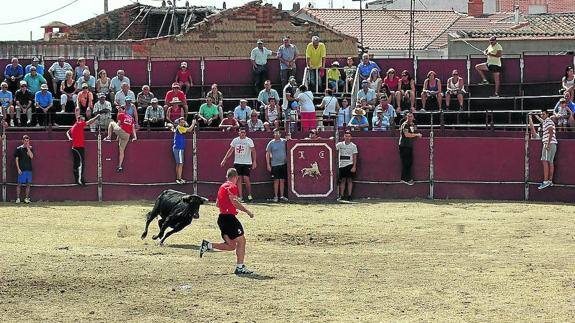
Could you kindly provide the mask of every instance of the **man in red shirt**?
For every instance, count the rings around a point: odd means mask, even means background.
[[[174,98],[178,98],[184,110],[184,117],[187,121],[188,111],[188,106],[185,93],[184,92],[180,90],[180,86],[179,83],[174,82],[172,85],[172,91],[167,92],[165,97],[165,101],[164,101],[166,105],[164,107],[165,114],[167,115],[168,107],[170,107],[171,103],[172,102]]]
[[[66,133],[68,140],[72,142],[73,168],[73,172],[75,180],[75,183],[81,186],[85,186],[84,171],[85,173],[85,162],[84,164],[85,157],[84,146],[85,148],[84,131],[85,127],[93,123],[98,119],[100,115],[99,114],[86,122],[83,116],[77,114],[76,122]]]
[[[200,258],[206,251],[215,249],[225,251],[236,251],[237,261],[236,267],[234,273],[238,275],[251,274],[254,272],[248,270],[244,263],[246,242],[243,228],[240,222],[236,217],[239,209],[244,212],[251,218],[255,217],[253,213],[243,206],[238,197],[238,188],[236,184],[238,180],[238,174],[235,168],[231,168],[227,170],[227,181],[219,187],[216,203],[216,206],[219,208],[220,212],[217,222],[220,229],[222,238],[224,239],[224,243],[211,243],[207,240],[203,240],[200,249]]]
[[[111,142],[112,132],[114,132],[117,136],[119,143],[119,159],[118,166],[116,172],[121,173],[123,170],[122,163],[123,165],[124,155],[125,149],[129,141],[131,135],[133,135],[132,141],[137,141],[136,130],[134,124],[134,120],[131,115],[125,112],[124,106],[118,106],[117,123],[112,121],[110,123],[108,129],[108,134],[104,141]]]

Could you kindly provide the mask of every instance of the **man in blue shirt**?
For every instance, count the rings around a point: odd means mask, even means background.
[[[378,72],[381,72],[381,68],[374,62],[369,60],[369,54],[365,53],[362,56],[362,61],[358,65],[357,69],[359,73],[361,80],[365,80],[369,78],[372,69],[374,68],[378,70]]]
[[[29,73],[30,73],[31,67],[35,67],[35,68],[37,71],[37,73],[43,76],[44,74],[44,65],[40,64],[39,65],[39,60],[37,57],[33,57],[32,62],[32,63],[26,66],[25,69],[25,75]]]
[[[176,183],[181,184],[185,184],[186,182],[182,177],[184,159],[185,139],[185,135],[193,131],[196,124],[196,120],[194,119],[190,127],[186,127],[186,123],[185,118],[181,117],[176,120],[175,125],[176,123],[175,129],[171,123],[170,126],[174,132],[173,145],[173,155],[175,159],[176,167]]]
[[[49,113],[52,114],[52,119],[53,117],[52,109],[53,105],[53,98],[52,93],[48,91],[48,87],[46,83],[41,85],[41,90],[35,94],[35,101],[37,126],[44,125],[45,127],[51,120],[45,116]]]
[[[37,72],[37,67],[33,66],[30,67],[30,72],[25,75],[24,80],[27,84],[28,85],[28,89],[34,94],[42,89],[39,88],[43,84],[47,84],[46,80],[41,74]]]
[[[1,115],[6,117],[10,116],[10,126],[14,127],[14,121],[13,119],[14,115],[13,100],[13,96],[11,92],[7,90],[9,89],[8,83],[4,82],[1,83],[0,98],[0,106],[1,110],[0,113]]]
[[[19,64],[18,59],[14,57],[11,61],[11,63],[6,66],[4,73],[4,81],[8,84],[10,92],[15,93],[19,86],[19,82],[23,79],[24,75],[24,71],[23,67]]]

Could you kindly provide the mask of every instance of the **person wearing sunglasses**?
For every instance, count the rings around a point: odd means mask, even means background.
[[[449,78],[447,82],[447,89],[445,94],[446,102],[446,109],[449,110],[451,99],[452,96],[456,96],[459,104],[459,110],[463,110],[463,106],[464,102],[463,94],[465,93],[464,87],[464,83],[463,78],[459,77],[459,74],[457,70],[452,70],[452,77]]]

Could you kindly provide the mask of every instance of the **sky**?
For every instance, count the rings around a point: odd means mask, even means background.
[[[42,26],[53,21],[59,21],[72,25],[103,13],[104,0],[50,0],[46,1],[32,0],[18,0],[18,8],[26,8],[26,10],[20,10],[12,11],[12,14],[4,15],[5,18],[0,22],[0,41],[15,40],[31,40],[30,32],[32,34],[32,39],[37,40],[43,38],[43,31]],[[360,3],[350,0],[332,0],[334,8],[358,8]],[[190,5],[211,5],[221,9],[224,0],[213,1],[189,0]],[[136,2],[136,0],[109,0],[109,10],[113,10],[120,7]],[[264,0],[265,3],[272,3],[275,7],[280,1],[284,9],[292,8],[293,0]],[[329,8],[330,4],[330,0],[312,0],[311,3],[317,8]],[[241,5],[247,2],[247,0],[226,0],[227,8]],[[159,6],[161,5],[161,0],[140,0],[139,3]],[[28,19],[45,14],[53,10],[71,3],[72,4],[62,9],[38,18],[29,20]],[[185,0],[177,0],[177,6],[185,6]],[[311,0],[300,0],[301,5],[307,4]],[[23,22],[17,22],[22,20],[28,20]],[[14,16],[14,12],[19,13]]]

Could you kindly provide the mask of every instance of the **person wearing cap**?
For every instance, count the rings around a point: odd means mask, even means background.
[[[332,61],[331,68],[327,70],[328,88],[333,90],[335,92],[343,91],[345,85],[345,81],[342,79],[340,65],[338,61],[337,60],[333,62]]]
[[[241,99],[238,106],[234,109],[234,118],[238,121],[240,125],[245,127],[247,125],[247,121],[250,117],[252,110],[247,104],[249,102],[245,99]]]
[[[551,118],[557,125],[560,130],[566,130],[569,123],[569,120],[573,118],[573,113],[569,107],[565,98],[561,98],[559,101],[558,106],[553,110],[553,114]]]
[[[301,124],[301,128],[303,132],[307,132],[309,129],[313,129],[317,127],[316,115],[314,101],[313,103],[314,98],[313,93],[304,85],[299,86],[299,93],[295,100],[299,103],[300,116]]]
[[[95,77],[91,75],[89,69],[87,68],[85,69],[84,69],[81,77],[77,79],[77,83],[76,84],[78,91],[81,91],[82,87],[82,84],[87,84],[90,92],[94,92],[96,88],[96,81]]]
[[[91,118],[94,102],[94,98],[93,94],[89,89],[88,84],[84,83],[80,86],[82,90],[78,93],[77,101],[77,105],[75,111],[75,116],[84,115],[87,119]]]
[[[250,59],[252,64],[252,68],[254,76],[254,81],[255,93],[258,93],[262,89],[264,80],[268,79],[267,70],[267,61],[269,57],[275,53],[263,46],[263,40],[259,39],[257,42],[257,47],[253,48],[250,55]]]
[[[322,85],[322,78],[321,71],[325,68],[326,48],[324,43],[320,41],[319,36],[313,36],[311,42],[307,45],[306,50],[306,65],[308,69],[308,84],[311,90],[317,92],[321,89]]]
[[[89,73],[89,68],[87,65],[86,59],[83,57],[79,57],[76,62],[77,64],[75,68],[74,69],[75,79],[77,80],[83,77],[84,77],[84,71],[88,70]],[[87,74],[90,75],[90,73]]]
[[[412,177],[413,151],[413,143],[417,138],[421,138],[422,134],[417,131],[417,127],[414,121],[414,114],[410,111],[406,111],[405,120],[401,125],[399,130],[400,134],[399,143],[399,153],[402,166],[401,175],[401,182],[408,185],[415,185]]]
[[[116,170],[117,174],[123,172],[123,163],[125,155],[125,150],[127,146],[131,136],[132,136],[132,141],[137,141],[135,122],[132,116],[125,112],[124,106],[118,106],[117,122],[111,121],[108,128],[108,132],[107,137],[102,140],[107,142],[111,142],[112,133],[115,133],[117,137],[119,147],[119,151],[118,166]]]
[[[361,84],[362,88],[358,91],[356,98],[359,103],[361,99],[365,98],[368,104],[372,106],[375,106],[377,96],[375,91],[369,87],[369,81],[367,80],[363,80]]]
[[[349,130],[344,132],[344,140],[336,144],[336,149],[338,153],[338,170],[339,194],[338,201],[351,201],[353,189],[353,179],[357,171],[357,162],[358,150],[356,145],[352,141],[352,135]],[[347,190],[347,196],[346,193],[346,188]]]
[[[369,78],[371,71],[375,68],[380,73],[381,73],[381,69],[378,65],[378,64],[374,62],[369,59],[369,54],[365,52],[362,56],[361,62],[359,63],[357,67],[357,71],[359,72],[359,76],[361,80],[366,80]]]
[[[369,129],[369,122],[366,116],[366,112],[363,108],[358,107],[352,110],[352,119],[349,121],[348,126],[351,130],[356,131],[362,130],[363,131],[368,131]]]
[[[347,65],[343,68],[346,79],[346,83],[347,89],[346,87],[347,92],[351,92],[351,90],[353,87],[353,83],[355,79],[355,74],[357,70],[357,66],[354,66],[354,61],[352,57],[347,57],[346,64]]]
[[[278,103],[279,101],[279,96],[278,92],[274,89],[272,87],[271,81],[267,79],[264,83],[264,89],[260,91],[258,96],[258,100],[260,104],[260,110],[259,112],[263,114],[265,111],[265,106],[269,103],[269,99],[274,98]]]
[[[212,103],[212,98],[208,96],[205,103],[201,105],[198,114],[199,122],[202,127],[214,127],[219,126],[221,120],[219,116],[219,107]]]
[[[121,84],[121,90],[115,93],[114,98],[114,102],[116,106],[123,106],[125,103],[126,97],[130,97],[135,100],[135,95],[133,91],[130,88],[130,84],[129,84],[125,82]]]
[[[72,141],[72,148],[71,148],[73,159],[73,174],[75,179],[75,183],[81,186],[86,185],[84,176],[85,172],[85,147],[84,130],[87,125],[91,126],[92,124],[96,122],[100,115],[97,115],[86,122],[85,119],[81,114],[76,114],[76,121],[74,125],[65,133],[69,141]]]
[[[266,145],[266,163],[268,172],[270,173],[274,183],[274,195],[273,202],[283,201],[287,203],[288,199],[284,194],[285,188],[285,183],[287,179],[287,140],[281,137],[281,133],[279,129],[275,128],[273,132],[273,139]]]
[[[176,165],[175,167],[176,177],[176,183],[180,184],[184,184],[187,182],[182,177],[184,160],[186,140],[185,139],[185,134],[193,132],[196,125],[196,120],[194,119],[188,128],[185,118],[181,117],[176,119],[174,124],[169,124],[169,127],[174,133],[172,150]]]
[[[221,167],[224,167],[229,157],[234,153],[234,161],[233,168],[237,171],[238,177],[237,185],[238,189],[237,197],[242,201],[243,199],[243,195],[242,182],[245,182],[247,193],[247,199],[250,203],[253,199],[251,188],[250,174],[251,170],[255,170],[257,166],[257,156],[253,140],[246,135],[246,129],[243,127],[239,127],[239,136],[235,138],[231,141],[230,146],[220,164]]]
[[[184,119],[187,119],[184,114],[184,110],[182,108],[182,102],[177,98],[179,97],[173,97],[171,101],[167,103],[169,104],[169,106],[166,111],[166,120],[170,123],[175,123],[176,120],[181,117],[184,117]]]
[[[292,45],[289,36],[283,36],[283,44],[279,46],[277,53],[277,57],[280,63],[280,71],[281,87],[284,88],[288,82],[290,76],[296,77],[296,61],[299,54],[298,48],[293,44]]]
[[[131,96],[125,96],[124,112],[132,117],[134,121],[134,127],[138,128],[139,123],[138,122],[138,116],[137,109],[134,103],[134,98]]]
[[[21,120],[22,114],[26,116],[26,125],[31,127],[32,123],[32,114],[34,99],[34,95],[28,88],[26,81],[20,81],[20,89],[16,91],[15,98],[16,125],[21,126],[24,124]]]
[[[146,85],[142,86],[142,91],[137,94],[136,98],[136,102],[138,113],[140,116],[144,116],[145,113],[147,109],[151,104],[151,100],[155,98],[154,94],[150,91],[150,89],[149,85]],[[157,99],[156,102],[158,102]]]
[[[223,131],[233,131],[239,128],[239,124],[237,120],[234,117],[234,113],[233,111],[230,111],[226,112],[226,117],[223,119],[218,128],[222,130]]]
[[[107,97],[105,93],[98,93],[98,101],[94,105],[92,111],[93,115],[100,115],[98,120],[98,124],[101,129],[107,130],[112,119],[112,106],[110,102],[106,100]],[[96,124],[90,124],[90,128],[92,132],[96,130]]]
[[[39,88],[43,84],[47,84],[47,82],[43,75],[38,72],[37,67],[31,65],[29,73],[26,74],[23,80],[27,83],[28,87],[28,90],[32,92],[34,94],[42,89]]]
[[[52,93],[48,91],[48,87],[47,84],[43,84],[40,86],[41,90],[36,92],[34,102],[35,100],[35,108],[36,126],[47,126],[50,120],[45,117],[49,114],[53,116],[52,109],[53,111],[53,97]]]
[[[395,119],[397,116],[397,112],[393,105],[383,101],[380,101],[380,104],[375,108],[376,114],[374,117],[377,116],[377,112],[382,111],[384,117],[386,117],[389,121],[388,130],[394,128],[395,126]]]
[[[0,114],[7,119],[9,118],[10,126],[14,127],[14,117],[13,94],[9,90],[9,86],[7,82],[2,82],[0,92],[0,105],[1,109]]]
[[[247,120],[247,129],[249,132],[264,131],[265,129],[264,125],[261,119],[259,119],[259,114],[256,110],[252,110],[250,117],[251,118]]]
[[[31,63],[26,66],[24,70],[25,74],[25,75],[29,73],[32,66],[36,68],[38,74],[42,75],[43,77],[44,73],[44,65],[39,63],[41,62],[40,61],[38,57],[33,57]]]
[[[52,80],[52,86],[54,95],[58,96],[61,94],[60,90],[61,86],[60,85],[66,78],[66,71],[73,71],[73,69],[69,63],[65,61],[64,57],[60,56],[56,62],[54,62],[48,70]]]
[[[372,120],[372,131],[385,131],[389,130],[390,125],[390,121],[388,117],[384,115],[384,111],[382,109],[378,109],[375,114]]]
[[[180,63],[180,68],[176,74],[175,80],[180,86],[183,90],[186,96],[193,85],[193,82],[191,72],[188,68],[188,65],[185,61]]]
[[[563,98],[560,99],[556,104],[553,110],[554,114],[550,117],[556,122],[558,122],[558,115],[557,115],[561,109],[561,103],[562,105],[561,99],[564,99],[566,103],[565,102],[566,106],[570,111],[569,115],[567,118],[567,122],[569,126],[574,127],[575,127],[575,118],[574,120],[575,112],[575,104],[572,97],[571,92],[567,91],[563,93]]]
[[[57,113],[66,113],[66,108],[68,101],[71,101],[75,107],[77,103],[76,85],[76,81],[74,79],[74,75],[72,71],[66,71],[66,79],[61,83],[60,88],[61,95],[60,96],[60,104],[61,110]]]
[[[164,107],[166,111],[166,115],[168,115],[167,112],[174,98],[177,98],[179,102],[178,103],[182,108],[183,106],[183,115],[186,119],[187,121],[188,111],[188,106],[186,96],[184,92],[180,90],[180,86],[178,83],[174,82],[171,87],[173,89],[166,93],[164,101],[165,102],[165,106]],[[169,119],[171,120],[175,120],[176,116],[174,119]]]
[[[482,85],[489,84],[486,77],[486,72],[491,72],[493,76],[495,87],[494,97],[498,97],[500,88],[500,75],[502,68],[501,58],[503,49],[501,45],[497,42],[497,38],[493,35],[489,40],[489,45],[483,52],[487,59],[486,63],[477,64],[475,68],[480,75],[483,80],[478,84]]]
[[[110,80],[109,89],[109,94],[111,99],[115,98],[115,94],[123,89],[122,88],[123,83],[128,83],[126,84],[131,85],[130,79],[126,76],[125,75],[125,71],[121,69],[119,70],[118,70],[115,77],[114,77]]]
[[[289,130],[289,132],[294,131],[296,127],[297,118],[298,114],[298,104],[295,99],[299,93],[299,90],[297,86],[297,82],[295,76],[291,76],[288,81],[288,83],[283,89],[283,95],[282,108],[284,115],[284,119],[285,123],[284,128]]]
[[[150,127],[155,128],[159,128],[164,127],[165,123],[165,118],[164,109],[158,103],[158,98],[151,98],[150,105],[146,108],[144,116],[143,124]]]
[[[4,72],[4,80],[8,85],[9,89],[12,94],[16,94],[15,93],[19,86],[19,82],[23,79],[24,75],[24,68],[19,63],[18,58],[14,57],[11,59],[11,63],[6,66]]]

